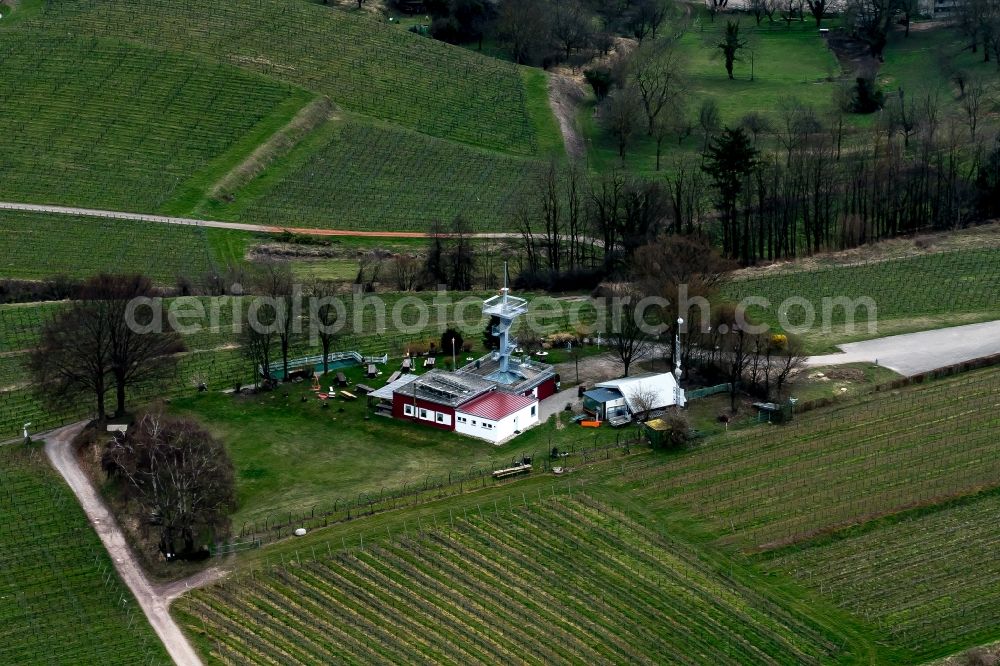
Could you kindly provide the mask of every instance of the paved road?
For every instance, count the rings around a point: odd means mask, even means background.
[[[163,642],[170,656],[178,666],[200,666],[201,660],[169,613],[169,603],[189,589],[210,583],[224,575],[224,571],[217,568],[209,569],[191,578],[164,585],[155,585],[148,579],[128,545],[121,529],[89,479],[80,468],[72,449],[71,442],[82,427],[81,423],[51,432],[46,439],[45,451],[50,460],[72,489],[109,554],[120,576],[132,592],[154,630]]]
[[[947,366],[1000,353],[1000,320],[988,322],[887,337],[867,341],[838,345],[844,353],[810,357],[807,364],[812,366],[829,365],[857,362],[875,362],[906,376],[910,376]]]

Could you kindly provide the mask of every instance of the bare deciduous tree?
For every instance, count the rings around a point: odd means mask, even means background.
[[[195,554],[199,535],[206,529],[222,537],[228,529],[228,515],[235,507],[234,469],[224,446],[196,422],[150,413],[145,415],[124,435],[118,436],[110,442],[103,456],[103,467],[110,475],[122,478],[126,483],[126,493],[142,507],[153,523],[159,526],[159,550],[168,560]]]

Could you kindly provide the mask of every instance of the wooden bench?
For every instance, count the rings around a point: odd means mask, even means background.
[[[346,399],[352,401],[357,399],[357,396],[347,391],[343,390],[342,390],[338,393]]]
[[[394,371],[390,376],[386,383],[386,384],[390,384],[398,380],[401,375],[401,371]]]
[[[356,392],[362,395],[366,395],[370,393],[374,392],[374,389],[364,384],[359,383],[355,387]]]
[[[493,478],[497,479],[501,479],[527,473],[531,471],[533,465],[525,463],[507,468],[496,470],[492,473]]]

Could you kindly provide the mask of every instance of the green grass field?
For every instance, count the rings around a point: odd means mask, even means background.
[[[1000,248],[991,248],[960,250],[921,256],[804,271],[781,271],[757,277],[729,282],[722,289],[721,298],[735,302],[751,297],[766,298],[770,306],[751,305],[747,310],[751,319],[782,330],[782,319],[792,327],[808,326],[810,309],[814,315],[814,325],[804,334],[811,352],[829,351],[836,343],[996,318],[1000,313]],[[868,310],[862,306],[854,312],[855,328],[853,332],[847,329],[846,309],[832,300],[828,300],[830,317],[824,316],[824,299],[871,299],[877,318],[876,331],[868,330]]]
[[[987,369],[887,393],[875,393],[831,409],[798,417],[783,428],[753,428],[710,439],[698,451],[649,466],[642,464],[625,474],[627,486],[654,506],[679,508],[696,518],[721,542],[749,550],[767,550],[808,539],[819,534],[919,506],[997,486],[1000,462],[995,445],[1000,391],[1000,369]]]
[[[586,432],[577,426],[556,427],[552,424],[542,424],[503,446],[495,447],[487,442],[373,415],[366,420],[367,408],[364,399],[352,402],[337,399],[325,410],[304,382],[258,396],[237,398],[216,393],[198,394],[172,400],[171,409],[199,418],[228,445],[236,467],[239,507],[233,522],[239,528],[245,522],[284,521],[288,512],[297,515],[330,512],[338,502],[355,500],[359,494],[416,486],[478,471],[498,469],[523,454],[545,457],[552,446],[587,445],[614,443],[617,431]],[[344,370],[352,383],[360,381],[379,388],[388,377],[366,380],[360,368]]]
[[[10,211],[0,211],[0,273],[5,277],[30,280],[51,278],[59,275],[80,279],[102,272],[110,271],[143,273],[159,284],[173,286],[179,276],[197,279],[209,272],[216,263],[204,229],[197,227],[167,225],[102,218]],[[113,264],[108,261],[109,256],[116,258]]]
[[[295,560],[207,588],[181,600],[175,612],[214,663],[279,662],[283,663],[354,662],[514,663],[523,664],[560,663],[570,657],[594,663],[816,663],[841,657],[844,639],[805,614],[784,608],[761,580],[749,582],[680,543],[592,499],[562,497],[524,503],[454,519],[452,525],[405,538],[334,555],[307,553]]]
[[[520,194],[534,184],[532,176],[542,171],[542,163],[483,150],[396,128],[352,120],[334,123],[326,143],[305,154],[293,154],[285,177],[266,176],[265,182],[252,182],[244,192],[237,192],[234,204],[215,204],[210,210],[211,214],[255,224],[366,230],[427,231],[435,220],[447,225],[461,214],[476,231],[508,230],[513,226],[513,207]]]
[[[840,69],[835,57],[818,34],[811,20],[804,23],[793,22],[789,29],[780,24],[756,26],[751,16],[740,17],[741,33],[749,39],[753,54],[753,80],[751,80],[751,57],[749,52],[736,64],[734,81],[728,79],[720,51],[715,45],[728,17],[720,16],[713,24],[706,14],[700,12],[690,30],[683,36],[681,45],[688,62],[687,114],[695,124],[695,134],[679,145],[673,140],[665,142],[663,153],[666,165],[679,157],[697,157],[702,150],[703,140],[697,127],[698,109],[703,100],[713,99],[718,106],[722,125],[735,126],[746,113],[761,112],[777,125],[779,104],[792,98],[813,105],[822,113],[832,107]],[[620,166],[616,141],[598,126],[592,103],[584,107],[580,116],[581,125],[590,142],[588,157],[592,170],[605,171]],[[626,166],[631,170],[651,176],[655,174],[655,142],[640,132],[626,156]]]
[[[3,35],[3,71],[0,90],[4,111],[0,141],[0,175],[4,200],[77,205],[152,213],[183,188],[185,181],[211,168],[245,137],[287,121],[309,96],[283,84],[226,64],[205,62],[185,54],[56,33],[4,30]]]
[[[166,664],[171,662],[131,594],[120,581],[107,554],[69,488],[49,466],[39,445],[26,450],[22,447],[0,447],[0,540],[4,546],[0,556],[0,569],[4,573],[0,586],[0,664]]]
[[[359,14],[331,9],[314,3],[273,0],[239,4],[187,2],[179,4],[162,0],[115,3],[74,0],[50,5],[37,21],[44,25],[72,27],[74,31],[119,38],[154,47],[196,53],[319,93],[349,110],[419,130],[430,135],[528,156],[539,152],[538,131],[526,107],[525,83],[516,66],[402,31],[388,24]]]
[[[764,566],[791,574],[812,590],[819,591],[849,611],[886,628],[898,642],[916,647],[918,654],[931,658],[973,645],[995,641],[1000,627],[1000,596],[997,591],[1000,572],[995,554],[1000,538],[996,520],[1000,505],[1000,498],[994,493],[978,499],[919,513],[893,523],[847,533],[832,540],[796,550],[767,561]]]

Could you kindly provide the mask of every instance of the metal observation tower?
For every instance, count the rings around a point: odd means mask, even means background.
[[[487,376],[487,378],[498,383],[508,385],[522,381],[525,377],[515,370],[511,370],[510,365],[511,357],[516,347],[516,341],[510,337],[510,332],[516,318],[526,313],[528,309],[528,302],[524,299],[512,296],[507,285],[507,267],[505,263],[504,270],[504,287],[500,290],[500,294],[483,301],[483,313],[488,316],[498,318],[500,322],[492,327],[492,334],[499,338],[499,348],[492,357],[499,362],[499,369]]]

